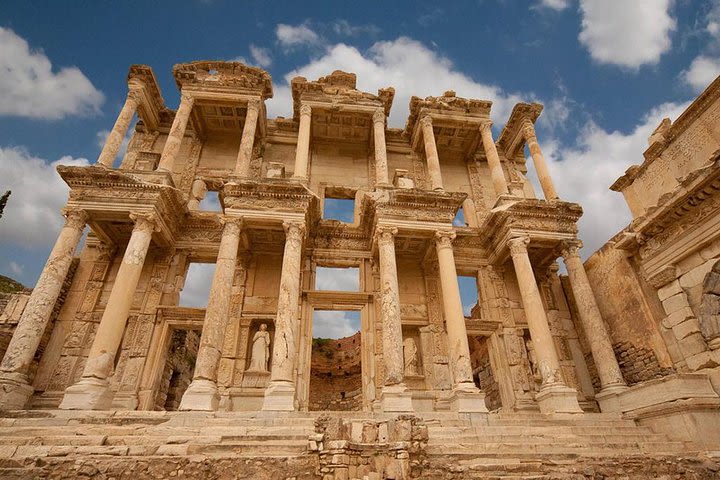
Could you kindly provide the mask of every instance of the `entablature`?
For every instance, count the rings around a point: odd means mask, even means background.
[[[536,121],[543,109],[542,104],[536,103],[519,103],[514,106],[510,116],[496,142],[498,146],[508,159],[512,158],[525,144],[525,138],[523,130],[523,126],[527,124],[534,125]]]

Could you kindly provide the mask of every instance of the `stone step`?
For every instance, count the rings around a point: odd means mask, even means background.
[[[545,435],[541,436],[535,435],[497,435],[477,436],[473,435],[443,436],[430,436],[429,441],[429,445],[438,444],[446,444],[450,442],[465,444],[502,443],[525,443],[530,444],[563,443],[581,442],[595,444],[616,443],[631,443],[636,444],[646,442],[657,442],[668,441],[664,435],[623,434],[609,435],[586,435]]]
[[[458,435],[461,434],[474,433],[478,435],[507,434],[603,434],[626,433],[651,434],[654,432],[649,427],[641,426],[623,426],[609,427],[587,426],[534,426],[530,427],[510,426],[494,426],[473,426],[451,427],[429,426],[428,430],[431,435],[436,434]]]
[[[687,451],[683,442],[675,442],[663,441],[661,442],[644,442],[640,444],[624,443],[611,443],[595,445],[584,442],[544,444],[498,443],[472,444],[452,444],[428,445],[426,451],[427,455],[467,455],[471,456],[486,455],[490,456],[505,455],[522,456],[529,459],[537,459],[537,455],[564,454],[573,454],[587,456],[618,456],[643,453],[651,454],[674,454]]]

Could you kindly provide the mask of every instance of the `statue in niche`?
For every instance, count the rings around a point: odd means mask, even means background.
[[[266,324],[261,324],[258,331],[253,335],[251,354],[251,359],[248,371],[254,371],[267,372],[268,368],[270,337]]]
[[[415,376],[419,375],[419,362],[417,345],[414,338],[408,337],[403,342],[404,368],[404,374],[407,376]]]
[[[530,367],[531,375],[535,383],[541,383],[542,379],[538,366],[537,359],[532,340],[527,340],[525,345],[527,350],[528,360]]]

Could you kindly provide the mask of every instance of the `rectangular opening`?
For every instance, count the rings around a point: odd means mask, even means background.
[[[179,302],[179,306],[185,307],[202,308],[206,308],[208,300],[215,268],[215,263],[190,263],[185,278],[184,285],[180,293]]]
[[[355,210],[355,191],[351,189],[336,187],[327,187],[324,192],[323,205],[323,219],[328,220],[336,220],[345,223],[353,223]]]
[[[362,407],[361,343],[360,322],[360,311],[316,310],[313,315],[313,337],[312,344],[309,401],[309,410],[359,411]]]
[[[192,380],[201,334],[201,330],[183,329],[172,329],[169,345],[160,385],[155,397],[155,410],[176,411],[180,404],[182,397]]]
[[[453,226],[464,227],[468,226],[468,225],[465,218],[464,212],[464,208],[460,207],[457,212],[455,217],[453,220]]]
[[[488,337],[480,335],[469,335],[468,340],[473,377],[476,386],[484,392],[486,396],[486,405],[489,410],[497,410],[502,406],[499,391],[499,385],[495,377],[491,364],[490,357]]]
[[[465,317],[479,318],[480,316],[478,302],[478,290],[476,277],[472,276],[465,276],[457,275],[460,290],[461,300]]]
[[[210,190],[206,192],[205,197],[201,200],[199,204],[199,208],[201,211],[205,211],[222,212],[222,207],[220,203],[219,196],[219,192]]]
[[[359,291],[360,280],[359,267],[346,267],[342,268],[328,267],[323,267],[317,266],[316,270],[315,289],[327,291]]]

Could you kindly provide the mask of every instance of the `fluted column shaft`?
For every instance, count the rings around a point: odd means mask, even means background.
[[[473,382],[468,340],[454,257],[452,242],[456,235],[451,231],[438,231],[435,236],[443,303],[443,308],[449,344],[450,362],[453,371],[454,389],[467,390],[476,388]]]
[[[537,358],[538,368],[542,376],[543,386],[547,384],[562,384],[559,361],[545,311],[528,254],[527,248],[529,237],[516,237],[509,240],[509,247],[516,274],[528,326]]]
[[[493,139],[491,130],[492,122],[486,121],[481,124],[480,129],[482,139],[483,147],[489,167],[494,189],[497,195],[505,195],[509,193],[507,184],[495,143]]]
[[[546,200],[553,200],[559,198],[555,188],[537,139],[534,127],[530,122],[525,122],[522,128],[523,135],[530,151],[531,156]]]
[[[579,253],[580,242],[566,242],[563,246],[562,254],[567,270],[569,279],[580,319],[588,341],[597,370],[601,385],[601,390],[612,389],[624,389],[626,385],[612,347],[612,343],[604,323]]]
[[[28,384],[27,374],[69,270],[73,256],[81,237],[87,221],[87,214],[82,210],[68,210],[63,211],[66,217],[65,225],[61,230],[54,246],[26,305],[0,365],[0,408],[9,409],[23,408],[33,389]]]
[[[250,171],[254,141],[259,112],[261,107],[261,101],[257,99],[253,99],[248,102],[246,116],[236,163],[235,172],[242,177],[249,177]]]
[[[195,100],[192,96],[182,93],[180,104],[175,116],[174,120],[166,141],[157,169],[169,172],[171,172],[182,142],[190,115]]]
[[[303,104],[300,109],[300,118],[296,151],[295,166],[293,177],[300,179],[308,179],[308,163],[312,110],[309,105]]]
[[[376,235],[378,249],[381,290],[380,301],[380,313],[382,324],[382,333],[383,357],[385,368],[385,374],[384,385],[390,386],[403,384],[404,376],[403,345],[399,291],[394,239],[399,229],[392,227],[383,227],[377,228]]]
[[[388,185],[389,181],[386,144],[385,135],[385,113],[383,109],[377,109],[373,115],[373,127],[374,135],[375,157],[376,179],[376,185]]]
[[[429,178],[431,185],[431,189],[436,190],[443,190],[443,185],[439,160],[433,129],[432,119],[429,115],[425,115],[420,121],[424,143]]]
[[[128,93],[123,107],[120,112],[112,129],[108,135],[99,157],[96,163],[111,169],[120,149],[123,140],[128,130],[133,117],[140,103],[140,95],[137,90],[131,89]]]

